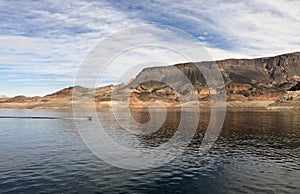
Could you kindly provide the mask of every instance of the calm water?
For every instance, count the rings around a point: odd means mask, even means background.
[[[213,193],[231,193],[235,192],[244,193],[262,192],[267,193],[300,193],[300,111],[282,111],[251,109],[228,110],[225,123],[219,138],[212,149],[206,154],[201,156],[198,151],[202,135],[209,117],[209,112],[201,113],[199,129],[192,142],[184,153],[168,164],[155,169],[131,171],[118,168],[105,163],[92,154],[83,143],[73,120],[69,119],[34,119],[0,118],[0,193],[77,193]],[[178,125],[180,114],[176,110],[168,113],[167,119],[161,130],[152,135],[132,139],[127,137],[125,144],[139,144],[152,146],[165,141],[172,136]],[[0,116],[42,116],[71,118],[73,113],[47,110],[23,110],[1,109]],[[106,130],[112,135],[127,136],[115,124],[111,114],[107,112],[102,112],[100,117],[104,125],[111,126]],[[146,122],[149,115],[145,112],[134,112],[134,118],[140,122]],[[91,127],[88,120],[78,120],[82,124]]]

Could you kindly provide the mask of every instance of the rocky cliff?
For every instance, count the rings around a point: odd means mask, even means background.
[[[194,87],[194,91],[200,100],[207,100],[211,94],[212,91],[209,90],[205,81],[204,77],[197,67],[198,66],[210,66],[211,63],[216,63],[220,69],[224,80],[227,94],[229,101],[241,101],[264,100],[274,100],[285,93],[285,92],[298,85],[300,81],[300,52],[296,52],[277,56],[252,59],[230,59],[213,62],[207,62],[187,63],[170,66],[146,68],[134,79],[125,86],[120,86],[124,88],[129,87],[132,91],[135,97],[143,101],[146,100],[155,99],[176,100],[179,95],[189,92],[190,88],[186,88],[182,81],[183,80],[181,72],[190,80]],[[180,90],[175,92],[163,82],[171,83]],[[148,79],[160,80],[162,81],[143,81]]]

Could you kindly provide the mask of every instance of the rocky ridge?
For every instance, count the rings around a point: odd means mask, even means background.
[[[277,56],[252,59],[230,59],[213,62],[202,62],[178,64],[171,66],[155,67],[147,68],[142,71],[131,81],[125,85],[118,86],[120,91],[129,87],[134,97],[135,101],[151,101],[160,100],[177,102],[178,96],[182,95],[187,96],[188,93],[195,93],[200,101],[207,101],[211,95],[218,95],[218,88],[208,88],[204,77],[197,67],[205,67],[209,70],[212,63],[217,63],[223,77],[228,101],[273,101],[284,94],[289,90],[300,83],[300,52],[296,52]],[[187,77],[193,85],[193,88],[188,87],[182,80],[184,80],[183,76]],[[172,83],[172,86],[179,89],[175,91],[165,83]],[[143,81],[152,79],[161,81],[147,81]]]
[[[91,89],[78,86],[70,87],[42,97],[31,97],[20,96],[0,101],[0,107],[39,108],[52,108],[71,107],[72,95],[74,92],[81,97],[88,98],[92,96],[95,102],[98,107],[111,107],[111,100],[122,102],[129,99],[130,103],[136,105],[147,105],[152,102],[161,101],[173,106],[179,103],[179,97],[183,97],[188,103],[190,100],[189,96],[194,95],[202,102],[206,104],[212,95],[220,95],[220,87],[225,87],[228,102],[232,104],[236,102],[254,102],[265,101],[276,102],[273,104],[281,104],[290,99],[292,94],[293,100],[299,98],[295,96],[300,87],[300,52],[296,52],[276,56],[252,59],[229,59],[212,62],[194,62],[179,64],[168,66],[144,68],[135,78],[128,82],[116,86],[112,85]],[[205,67],[209,72],[213,62],[217,64],[221,72],[224,82],[223,86],[214,85],[209,89],[202,73],[200,72],[198,67]],[[184,80],[187,78],[193,87],[191,87]],[[298,105],[298,103],[292,105]]]

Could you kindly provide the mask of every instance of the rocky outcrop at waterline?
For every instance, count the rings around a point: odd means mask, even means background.
[[[277,99],[276,98],[275,102],[270,105],[270,107],[275,108],[300,108],[300,90],[296,91],[288,91],[288,92]]]
[[[70,107],[73,99],[72,94],[76,91],[77,97],[89,98],[92,97],[98,107],[102,107],[111,106],[112,101],[117,102],[122,102],[128,100],[131,104],[140,105],[146,105],[152,102],[158,101],[162,101],[171,106],[178,104],[181,96],[188,102],[190,101],[188,94],[192,94],[201,102],[206,103],[212,95],[218,95],[222,88],[219,87],[224,87],[229,105],[235,105],[237,102],[247,104],[263,104],[258,102],[269,102],[277,105],[286,103],[288,101],[293,101],[298,98],[293,96],[293,100],[288,100],[294,91],[300,89],[300,52],[295,52],[276,56],[252,59],[229,59],[212,62],[194,62],[179,64],[168,66],[144,68],[136,77],[128,82],[116,86],[112,85],[91,89],[78,86],[70,87],[42,97],[35,97],[31,98],[23,96],[19,96],[5,100],[0,101],[0,107],[40,108],[41,107],[47,108],[60,107]],[[203,74],[200,72],[198,67],[205,67],[209,70],[214,62],[219,68],[224,81],[224,86],[214,85],[209,89]],[[292,106],[299,106],[297,102],[292,102]],[[183,81],[188,78],[188,82]],[[112,91],[114,95],[112,100]]]

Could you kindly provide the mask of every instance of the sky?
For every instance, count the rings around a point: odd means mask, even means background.
[[[73,85],[79,68],[88,53],[102,40],[111,35],[127,28],[148,24],[161,25],[166,25],[182,30],[196,38],[207,49],[213,60],[229,58],[249,58],[276,55],[300,50],[300,1],[294,0],[249,0],[245,1],[227,0],[212,0],[178,1],[174,0],[158,1],[121,1],[113,0],[107,1],[103,0],[97,1],[62,0],[52,1],[10,1],[1,0],[0,5],[0,95],[12,96],[19,95],[33,96],[38,95],[44,95]],[[118,62],[131,63],[135,57],[141,57],[148,54],[167,58],[163,50],[143,48],[133,57],[129,55]],[[104,84],[115,83],[116,78],[113,70],[105,75]],[[169,56],[166,60],[170,65],[182,61],[178,57]],[[166,39],[169,37],[162,35],[157,35],[157,39]],[[121,64],[114,67],[122,68]]]

